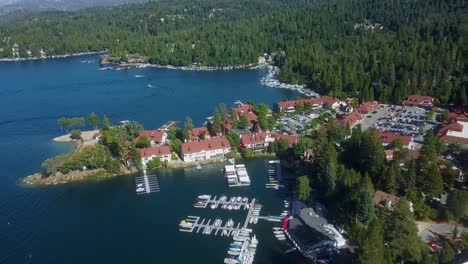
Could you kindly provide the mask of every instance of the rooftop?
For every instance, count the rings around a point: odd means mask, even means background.
[[[212,139],[208,139],[199,141],[191,142],[187,142],[182,144],[181,147],[183,154],[191,154],[200,152],[205,151],[217,150],[222,149],[226,149],[231,147],[229,141],[225,138],[214,138]]]
[[[137,150],[140,154],[142,158],[147,158],[153,156],[161,157],[162,156],[167,155],[171,155],[171,150],[169,146],[161,146],[159,147],[152,147],[148,148],[138,149]]]

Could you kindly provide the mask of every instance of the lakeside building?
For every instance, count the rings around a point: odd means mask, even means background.
[[[430,96],[411,95],[406,98],[407,99],[402,100],[402,105],[407,106],[416,106],[424,108],[432,108],[434,105],[434,98]]]
[[[171,162],[171,157],[172,153],[170,147],[168,146],[157,146],[159,147],[154,147],[139,149],[137,149],[141,156],[141,162],[143,166],[146,166],[148,162],[156,158],[160,158],[160,159],[163,163],[164,161]]]
[[[223,157],[230,152],[231,146],[229,142],[226,138],[214,138],[203,140],[183,143],[180,148],[180,155],[181,159],[185,162],[193,162]]]
[[[282,134],[278,133],[258,132],[259,133],[242,134],[240,137],[240,142],[243,148],[252,150],[257,151],[266,150],[270,144],[276,140],[280,141],[284,139],[288,141],[289,145],[297,144],[298,140],[297,136]]]
[[[195,141],[207,139],[210,139],[210,135],[208,130],[207,127],[197,127],[199,128],[194,128],[191,130],[190,130],[188,135],[189,137],[189,141]]]
[[[236,108],[237,116],[238,120],[240,120],[243,116],[245,114],[247,115],[247,119],[248,118],[251,125],[251,127],[256,123],[258,118],[256,114],[253,112],[253,108],[251,104],[243,104],[245,105],[241,105]]]
[[[292,218],[288,219],[287,228],[290,238],[303,255],[308,258],[315,259],[317,254],[320,254],[330,249],[344,247],[346,244],[346,240],[339,231],[323,217],[316,213],[313,208],[307,206],[303,203],[299,201],[294,201],[292,207]]]
[[[163,130],[142,130],[137,136],[134,140],[135,144],[136,143],[140,140],[140,138],[144,136],[148,138],[150,140],[151,144],[151,146],[156,146],[165,143],[167,138],[167,133]]]
[[[403,147],[412,150],[416,147],[414,145],[413,138],[410,136],[404,136],[393,133],[386,131],[377,131],[376,133],[381,142],[384,147],[388,147],[391,143],[392,145],[396,139],[400,139],[403,145]]]

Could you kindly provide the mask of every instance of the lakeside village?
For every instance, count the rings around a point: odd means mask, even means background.
[[[386,244],[382,252],[397,250],[396,259],[429,257],[436,258],[450,251],[452,259],[466,247],[467,239],[466,227],[468,198],[466,188],[468,129],[468,110],[462,107],[453,107],[450,111],[437,107],[433,97],[411,95],[398,106],[368,102],[356,103],[353,99],[343,100],[328,96],[277,102],[272,110],[265,104],[235,102],[236,106],[228,110],[225,104],[220,105],[202,127],[195,127],[189,117],[185,120],[183,129],[176,126],[178,122],[170,121],[159,129],[145,130],[137,122],[120,121],[118,126],[112,126],[107,117],[103,117],[102,128],[91,133],[74,130],[67,136],[80,142],[73,154],[54,157],[43,162],[44,172],[25,178],[22,182],[32,184],[54,184],[95,177],[116,175],[161,167],[198,166],[210,162],[232,161],[240,155],[244,158],[274,154],[298,176],[293,187],[294,199],[285,202],[285,211],[279,216],[282,226],[274,229],[276,238],[280,241],[288,239],[302,255],[319,263],[337,260],[358,248],[356,258],[365,258],[374,245]],[[211,224],[190,217],[181,222],[181,228],[193,232],[203,230],[204,235],[216,230],[243,240],[234,242],[225,263],[243,263],[238,254],[241,250],[248,259],[253,260],[252,248],[258,243],[254,238],[238,237],[251,235],[244,229],[235,229],[231,220],[222,228],[219,219]],[[250,211],[246,197],[222,197],[217,200],[202,194],[194,205],[205,207],[230,209],[249,209],[246,222],[255,222],[259,219],[275,219],[275,216],[259,217],[259,207]],[[243,165],[227,165],[225,175],[229,186],[249,186],[250,180]],[[84,126],[84,118],[61,118],[58,123],[65,129]],[[270,182],[265,187],[277,189],[287,188],[277,176],[274,167],[268,168]],[[87,121],[96,127],[99,123],[99,117],[90,113]],[[368,242],[368,237],[378,240]],[[438,225],[432,221],[445,222]],[[376,238],[374,232],[381,232]]]

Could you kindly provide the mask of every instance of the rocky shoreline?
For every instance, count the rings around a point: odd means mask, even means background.
[[[31,61],[47,59],[55,59],[72,57],[76,57],[90,55],[103,54],[107,52],[105,51],[100,51],[98,52],[83,52],[75,53],[60,55],[52,55],[43,57],[39,57],[19,58],[2,58],[1,57],[0,62],[12,62],[27,61]]]
[[[58,173],[57,175],[45,177],[42,173],[37,173],[33,174],[21,179],[20,183],[31,185],[39,185],[37,186],[46,185],[56,185],[69,183],[76,182],[95,181],[109,178],[124,175],[130,175],[135,173],[138,171],[135,169],[127,170],[127,169],[118,174],[113,174],[109,173],[104,169],[92,169],[94,170],[77,171],[73,171],[69,173],[65,174]]]
[[[269,65],[268,68],[268,74],[264,77],[260,81],[262,85],[264,85],[268,87],[276,88],[285,89],[296,91],[300,93],[309,97],[318,97],[321,96],[317,93],[311,90],[306,88],[306,85],[289,84],[287,83],[280,82],[279,77],[279,73],[280,69],[278,67]]]

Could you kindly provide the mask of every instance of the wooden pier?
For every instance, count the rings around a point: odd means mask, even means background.
[[[136,191],[137,195],[143,194],[147,194],[160,191],[159,183],[157,178],[156,175],[147,175],[146,170],[143,170],[144,174],[140,176],[135,177]]]
[[[206,208],[209,206],[213,209],[221,208],[226,209],[228,209],[224,207],[224,205],[228,206],[230,205],[233,207],[238,207],[238,209],[230,209],[233,210],[239,210],[241,209],[246,210],[250,208],[254,203],[255,199],[249,202],[249,200],[245,200],[245,198],[242,198],[242,200],[238,202],[236,198],[236,201],[231,201],[226,196],[226,200],[222,200],[221,197],[215,196],[212,199],[211,195],[209,199],[203,199],[199,201],[199,203],[193,205],[194,207],[199,208]]]

